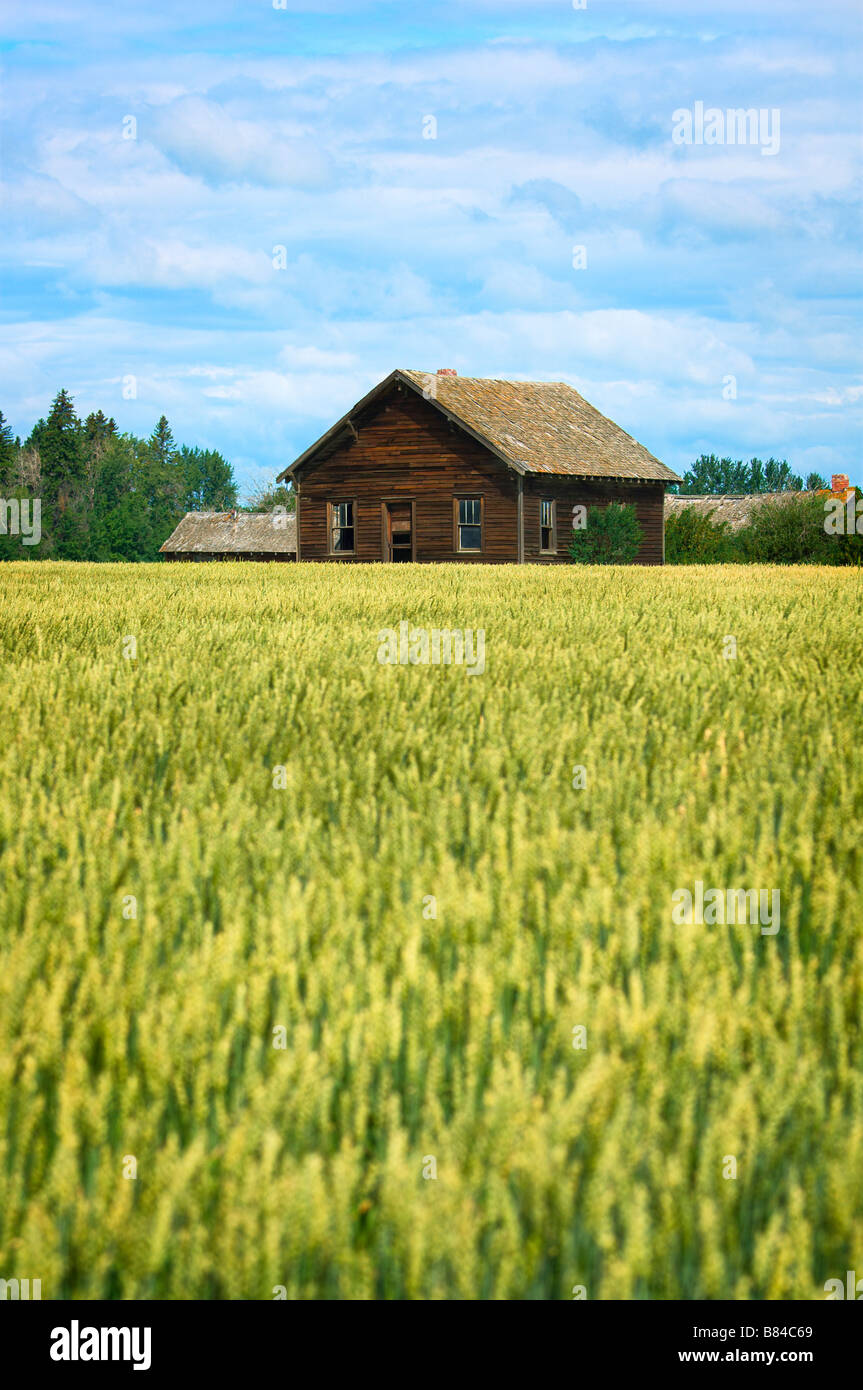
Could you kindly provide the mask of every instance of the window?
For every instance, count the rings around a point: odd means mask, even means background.
[[[355,536],[354,513],[355,505],[352,501],[329,503],[330,517],[330,551],[335,554],[354,553],[355,549]]]
[[[551,553],[556,552],[556,527],[555,504],[553,499],[542,499],[540,503],[540,552]]]
[[[482,498],[456,498],[456,547],[458,551],[470,551],[479,552],[482,548]]]

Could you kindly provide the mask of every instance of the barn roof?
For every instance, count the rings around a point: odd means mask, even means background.
[[[245,513],[235,512],[191,512],[186,514],[170,536],[160,548],[160,552],[178,553],[216,554],[296,553],[296,519],[294,515],[267,513]],[[277,519],[283,524],[276,526]]]
[[[393,385],[402,383],[425,397],[447,417],[486,446],[506,464],[519,473],[571,475],[589,478],[614,478],[672,483],[681,481],[678,476],[611,420],[590,405],[578,392],[564,382],[527,382],[465,377],[399,369],[389,375],[279,476],[279,481],[301,467],[325,456],[356,431],[355,417],[370,406]]]
[[[665,495],[665,517],[688,510],[692,510],[711,519],[714,524],[725,522],[734,533],[749,523],[754,508],[764,502],[781,502],[804,495],[815,495],[791,491],[773,493],[745,494]]]

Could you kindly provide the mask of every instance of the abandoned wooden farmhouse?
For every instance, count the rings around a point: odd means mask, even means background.
[[[296,559],[303,561],[372,561],[565,563],[575,508],[617,501],[634,504],[643,533],[639,563],[662,564],[664,556],[664,497],[666,485],[680,481],[677,475],[565,383],[522,382],[460,377],[448,369],[433,374],[397,369],[363,398],[277,478],[291,481],[296,495]],[[192,513],[161,548],[168,558],[183,558],[183,527],[189,538],[195,525]]]

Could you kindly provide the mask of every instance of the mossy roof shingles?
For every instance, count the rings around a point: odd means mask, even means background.
[[[670,483],[680,482],[679,477],[625,431],[587,402],[574,388],[563,382],[510,381],[395,369],[278,476],[278,481],[300,472],[326,456],[350,435],[357,438],[353,417],[361,419],[389,390],[407,387],[421,394],[453,421],[489,448],[507,465],[522,473]]]
[[[502,457],[530,473],[623,478],[671,483],[679,481],[678,476],[614,422],[603,415],[565,382],[526,382],[432,374],[406,370],[398,373],[432,396],[439,406],[493,446]]]
[[[190,512],[185,515],[171,535],[160,548],[160,552],[200,554],[291,554],[296,552],[296,519],[294,515],[272,513],[212,512]]]

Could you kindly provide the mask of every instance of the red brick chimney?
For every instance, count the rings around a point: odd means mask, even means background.
[[[831,480],[831,490],[834,492],[843,492],[847,490],[849,486],[849,479],[847,474],[833,474]]]
[[[456,376],[458,375],[456,369],[448,368],[444,368],[442,369],[437,369],[437,375]]]

